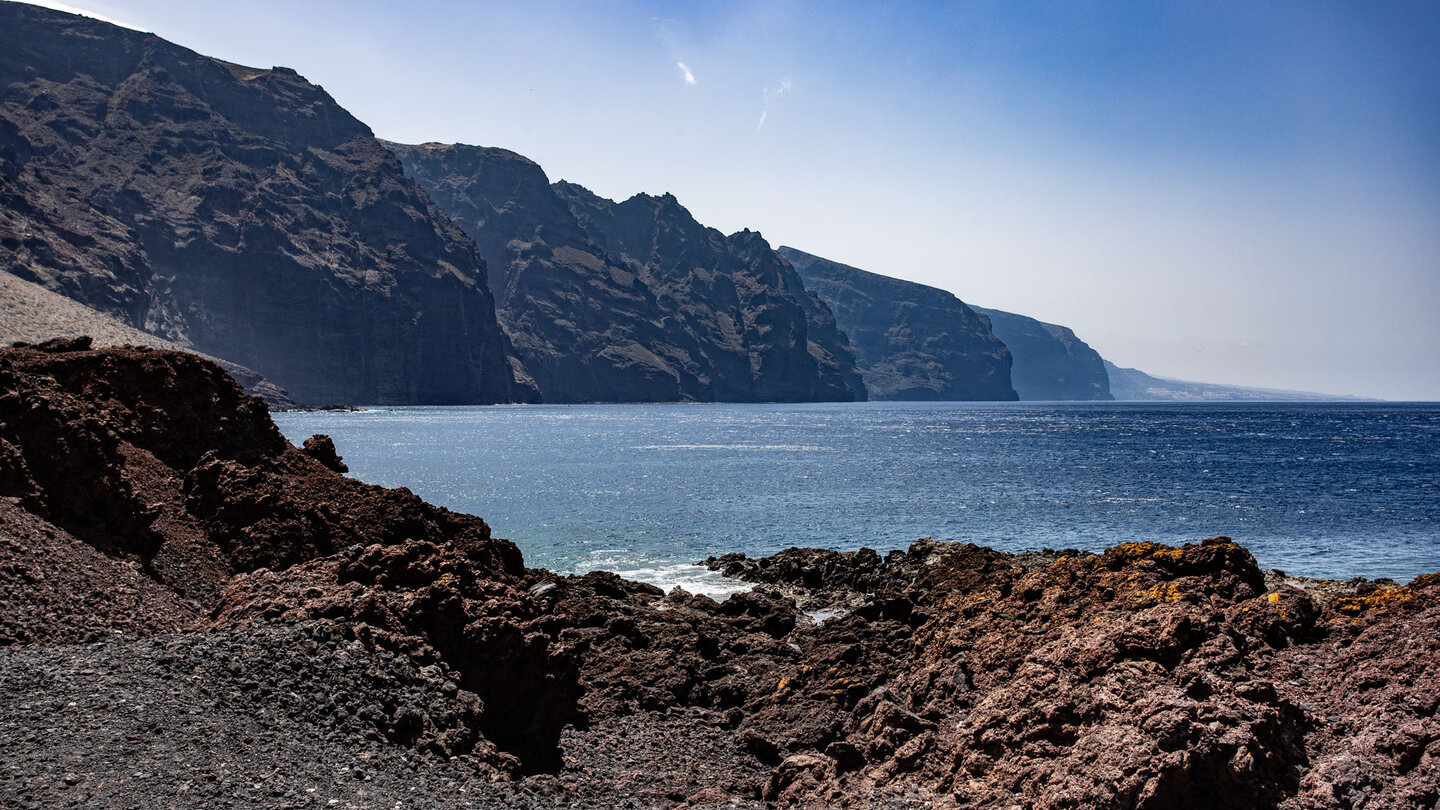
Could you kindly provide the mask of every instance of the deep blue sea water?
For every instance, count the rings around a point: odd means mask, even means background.
[[[1387,576],[1402,581],[1440,567],[1440,404],[865,403],[793,405],[612,405],[378,409],[357,413],[278,413],[278,425],[296,444],[315,432],[331,434],[355,478],[387,486],[406,486],[431,502],[479,515],[523,550],[528,564],[567,573],[603,569],[660,583],[711,592],[723,590],[690,563],[728,550],[765,555],[790,546],[903,548],[919,537],[969,541],[1007,550],[1074,547],[1095,550],[1133,539],[1177,543],[1224,534],[1248,546],[1262,566],[1315,577]]]

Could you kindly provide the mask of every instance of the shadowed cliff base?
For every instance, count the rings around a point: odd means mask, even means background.
[[[190,351],[188,348],[127,325],[110,316],[6,272],[0,270],[0,346],[17,343],[38,344],[51,340],[72,340],[89,337],[93,346],[148,346],[159,349]],[[272,411],[294,410],[302,406],[292,401],[287,392],[259,373],[222,359],[194,352],[217,363],[235,378],[247,392],[263,399]]]
[[[1010,555],[977,546],[924,541],[888,554],[793,549],[759,561],[731,554],[709,564],[758,585],[723,602],[597,574],[564,577],[525,568],[514,545],[491,537],[485,522],[344,477],[334,443],[318,436],[295,449],[221,369],[193,355],[138,349],[83,350],[55,345],[0,351],[0,637],[0,799],[7,806],[394,806],[784,806],[1283,807],[1428,806],[1440,798],[1440,574],[1410,582],[1319,583],[1263,574],[1245,549],[1223,537],[1177,547],[1131,542],[1096,555],[1062,550]]]

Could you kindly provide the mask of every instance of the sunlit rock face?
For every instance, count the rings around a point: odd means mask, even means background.
[[[699,224],[673,196],[638,195],[618,204],[571,183],[551,183],[539,166],[525,157],[502,149],[440,144],[390,145],[408,171],[477,243],[491,267],[490,283],[504,328],[547,401],[848,401],[866,398],[849,345],[825,305],[805,290],[795,272],[756,232],[744,231],[728,236]]]
[[[151,333],[255,369],[307,403],[490,403],[533,398],[534,393],[516,381],[485,281],[485,265],[469,239],[404,174],[396,158],[323,90],[286,68],[256,69],[221,62],[143,33],[26,5],[0,4],[0,266]]]

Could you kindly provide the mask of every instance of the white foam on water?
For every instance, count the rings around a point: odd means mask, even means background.
[[[827,448],[815,445],[774,444],[656,444],[654,445],[640,445],[632,448],[638,450],[679,450],[683,451],[706,450],[747,451],[792,452],[821,452]]]
[[[651,584],[661,588],[668,593],[678,586],[691,594],[702,594],[720,602],[734,594],[750,591],[753,587],[750,583],[728,578],[701,565],[688,563],[658,563],[646,565],[643,561],[625,560],[622,556],[593,560],[592,564],[589,570],[605,570],[613,572],[623,578]]]
[[[626,577],[658,586],[668,593],[678,586],[691,594],[703,594],[718,602],[723,601],[733,594],[751,591],[753,587],[750,583],[728,578],[701,565],[680,563],[672,565],[638,569],[632,572],[616,572]]]

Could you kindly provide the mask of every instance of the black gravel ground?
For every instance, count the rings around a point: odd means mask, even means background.
[[[559,772],[515,781],[472,756],[447,757],[423,740],[462,737],[473,700],[438,669],[417,670],[407,658],[367,649],[347,636],[345,626],[314,622],[244,631],[184,634],[56,647],[29,646],[0,650],[0,809],[63,807],[186,808],[648,807],[681,805],[759,805],[745,794],[758,779],[716,718],[698,714],[622,716],[583,730],[568,729],[563,739],[566,766]]]

